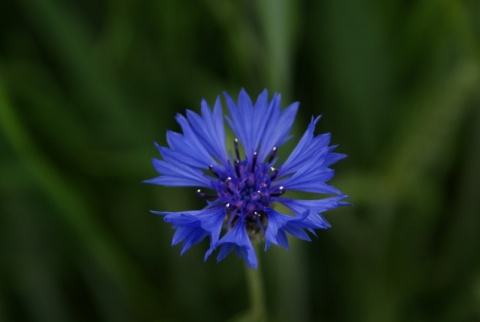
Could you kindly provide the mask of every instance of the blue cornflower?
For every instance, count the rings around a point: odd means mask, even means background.
[[[204,99],[201,104],[201,115],[187,109],[185,117],[179,114],[176,119],[184,133],[167,132],[168,147],[157,146],[163,160],[153,158],[153,166],[161,176],[145,181],[149,183],[167,186],[201,187],[207,190],[197,189],[197,195],[206,200],[206,207],[201,210],[174,212],[152,212],[164,216],[165,221],[172,224],[176,230],[172,242],[173,246],[183,241],[182,254],[192,246],[208,236],[210,240],[210,247],[205,255],[205,261],[216,248],[221,248],[216,259],[221,261],[232,250],[245,259],[249,267],[257,268],[257,258],[252,244],[264,239],[266,251],[272,243],[288,248],[287,233],[304,240],[311,241],[305,229],[315,235],[314,229],[325,229],[331,227],[320,213],[349,203],[340,201],[347,197],[334,187],[325,183],[333,177],[334,171],[328,167],[347,155],[332,152],[337,146],[329,146],[330,134],[314,135],[315,126],[320,117],[312,119],[306,131],[290,155],[283,164],[278,163],[277,151],[290,137],[290,132],[299,104],[295,102],[282,111],[280,94],[275,94],[269,102],[267,89],[259,95],[255,104],[243,89],[239,92],[238,104],[225,92],[225,96],[230,116],[225,118],[235,137],[232,151],[227,152],[224,118],[219,96],[212,111]],[[331,194],[336,196],[314,200],[287,199],[288,191],[299,191],[323,194]],[[274,203],[282,204],[291,211],[292,215],[284,214],[275,210]]]

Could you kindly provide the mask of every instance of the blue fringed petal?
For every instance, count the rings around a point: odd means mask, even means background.
[[[274,146],[279,147],[288,140],[290,131],[294,121],[299,104],[297,103],[292,104],[283,111],[281,111],[281,95],[275,94],[270,102],[267,101],[268,93],[265,89],[259,96],[254,105],[246,93],[243,89],[240,92],[237,105],[229,95],[225,93],[227,104],[231,117],[226,117],[228,123],[236,136],[242,144],[245,150],[246,154],[251,156],[254,152],[258,152],[258,161],[263,162]]]
[[[311,192],[315,193],[332,194],[342,194],[339,190],[332,186],[325,183],[331,179],[334,174],[334,170],[327,168],[320,168],[312,170],[313,169],[308,167],[304,167],[301,169],[292,176],[286,179],[279,182],[278,184],[284,186],[287,190]]]
[[[151,179],[146,180],[143,182],[154,184],[168,186],[178,186],[211,187],[212,185],[211,178],[207,177],[203,172],[199,170],[180,163],[174,164],[157,159],[153,159],[152,162],[155,169],[161,176]]]
[[[303,229],[314,228],[305,221],[308,214],[308,211],[299,216],[290,216],[274,211],[270,211],[268,218],[268,226],[265,235],[266,241],[265,250],[269,249],[270,243],[282,246],[288,250],[289,246],[287,236],[287,232],[293,236],[306,241],[310,241],[311,240],[307,233]]]
[[[234,226],[228,233],[219,240],[218,245],[222,247],[217,257],[217,261],[221,261],[223,259],[234,249],[236,250],[237,254],[241,257],[246,261],[249,268],[257,268],[258,263],[254,249],[250,240],[247,233],[245,223],[238,221]]]
[[[219,96],[215,103],[213,113],[204,99],[202,100],[201,107],[201,116],[187,109],[187,118],[191,125],[193,130],[197,135],[199,139],[211,155],[223,163],[228,162],[228,157],[225,145],[225,133],[222,110],[220,100]]]
[[[339,206],[350,205],[348,202],[343,202],[341,201],[349,196],[344,195],[333,197],[323,199],[315,200],[304,200],[294,199],[278,198],[276,201],[286,206],[293,211],[296,215],[302,215],[306,211],[314,212],[315,213],[319,213],[339,207]]]
[[[279,113],[280,109],[280,96],[279,94],[272,99],[271,108],[273,108],[275,112],[268,121],[267,125],[262,136],[262,140],[260,144],[260,149],[258,153],[258,158],[263,161],[270,153],[273,147],[279,147],[285,143],[290,137],[290,132],[300,103],[294,103],[287,107],[283,112]]]
[[[175,245],[182,241],[184,242],[182,250],[182,254],[194,244],[199,242],[207,236],[210,236],[210,248],[207,252],[205,259],[215,250],[220,235],[224,217],[225,217],[225,211],[223,207],[217,207],[215,208],[209,208],[197,211],[169,212],[162,212],[152,211],[153,213],[163,215],[165,221],[172,224],[177,230],[173,238],[172,245]]]

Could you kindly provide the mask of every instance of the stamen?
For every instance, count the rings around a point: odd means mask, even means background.
[[[253,155],[252,165],[252,169],[251,172],[253,173],[255,171],[255,167],[257,162],[258,153],[256,152],[254,152]]]
[[[236,137],[234,140],[234,147],[236,156],[238,160],[242,159],[240,157],[239,145],[239,141]]]
[[[229,177],[225,180],[225,186],[227,190],[230,194],[234,194],[233,191],[230,186],[231,184],[232,179],[233,178]]]
[[[240,162],[237,158],[237,160],[234,160],[234,165],[237,176],[237,178],[240,178]]]
[[[273,167],[272,167],[269,169],[273,172],[271,176],[270,175],[270,179],[271,181],[275,180],[275,179],[277,176],[279,171],[277,171],[279,170]]]
[[[268,163],[271,163],[275,157],[276,156],[277,148],[278,147],[273,147],[268,160]]]
[[[261,214],[257,212],[254,212],[254,217],[256,220],[256,222],[259,228],[260,228],[264,235],[265,235],[265,230],[263,226],[263,225],[260,220],[261,218]]]
[[[218,172],[215,171],[213,167],[213,165],[209,165],[209,167],[208,167],[210,172],[218,178],[219,176]]]
[[[264,197],[263,193],[259,190],[257,190],[257,194],[258,194],[261,201],[262,199],[263,201]]]
[[[215,198],[219,196],[215,194],[207,194],[201,191],[201,189],[198,189],[196,192],[197,196],[198,196],[202,198]]]
[[[283,195],[286,191],[286,189],[282,186],[280,186],[277,191],[271,194],[270,196],[275,197],[277,197]]]

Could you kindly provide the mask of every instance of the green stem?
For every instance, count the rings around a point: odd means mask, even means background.
[[[266,322],[267,320],[266,315],[264,289],[263,281],[260,269],[260,267],[257,269],[249,269],[246,265],[246,276],[248,283],[248,289],[250,298],[251,312],[250,310],[251,318],[251,322]]]

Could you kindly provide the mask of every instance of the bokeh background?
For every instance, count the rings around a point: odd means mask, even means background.
[[[350,156],[336,165],[336,175],[332,183],[349,196],[353,205],[325,213],[333,228],[319,233],[312,243],[292,241],[290,252],[275,247],[261,256],[270,321],[399,321],[480,321],[480,2],[475,0],[370,1],[366,0],[159,1],[95,0],[4,0],[0,2],[0,321],[159,321],[232,321],[249,310],[244,262],[232,255],[218,265],[213,258],[203,264],[207,241],[195,246],[180,258],[180,246],[170,247],[173,230],[159,217],[149,213],[150,209],[174,211],[199,208],[203,205],[192,189],[167,188],[140,183],[156,175],[149,160],[159,155],[152,142],[165,143],[166,129],[180,130],[173,117],[187,108],[198,111],[201,98],[211,103],[225,90],[236,96],[242,86],[254,97],[265,88],[282,93],[283,103],[302,102],[289,149],[301,135],[312,115],[324,114],[317,131],[332,132],[332,142]]]

